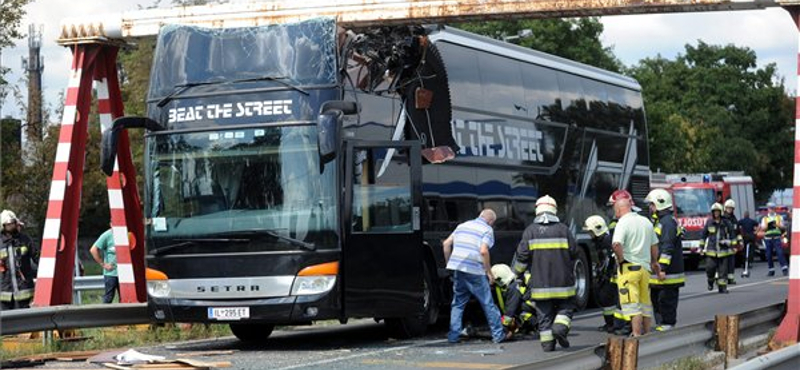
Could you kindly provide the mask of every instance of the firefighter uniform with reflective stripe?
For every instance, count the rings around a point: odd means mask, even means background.
[[[567,226],[560,222],[556,216],[550,213],[544,213],[537,216],[532,224],[525,229],[518,247],[514,264],[514,271],[520,276],[527,270],[531,273],[525,296],[525,300],[534,300],[538,319],[540,339],[544,351],[554,351],[556,339],[565,348],[569,346],[567,339],[573,313],[576,307],[574,299],[576,292],[576,283],[574,273],[574,261],[578,252],[573,238]]]
[[[731,237],[730,254],[726,259],[727,263],[727,270],[726,277],[729,284],[736,284],[735,277],[735,265],[736,255],[740,246],[741,246],[743,241],[739,231],[737,217],[732,213],[723,212],[722,217],[726,219],[732,227],[733,236]]]
[[[685,285],[684,265],[682,251],[682,231],[672,214],[672,207],[658,212],[658,216],[654,229],[659,239],[659,256],[658,263],[667,277],[663,280],[659,280],[655,274],[650,276],[651,297],[659,329],[663,330],[676,326],[679,295],[679,289]]]
[[[775,253],[784,275],[788,275],[788,264],[784,256],[782,248],[781,241],[784,231],[783,219],[782,216],[773,212],[771,212],[761,220],[761,228],[764,232],[764,240],[766,251],[766,256],[768,264],[768,276],[774,276],[775,270],[772,255]]]
[[[524,327],[537,326],[530,321],[534,316],[535,312],[535,308],[532,301],[524,301],[523,298],[526,291],[526,287],[513,280],[506,284],[496,278],[495,285],[494,296],[502,314],[502,325],[511,331],[515,331],[518,327]],[[525,274],[528,278],[530,274]]]
[[[731,239],[733,236],[733,226],[724,218],[715,219],[713,216],[707,221],[702,233],[700,244],[706,257],[706,271],[709,290],[713,290],[715,279],[720,293],[727,293],[727,262],[726,258],[731,255]]]
[[[36,251],[31,240],[27,235],[17,232],[9,233],[1,232],[2,244],[0,248],[0,301],[3,309],[24,308],[29,307],[30,300],[33,298],[34,288]]]
[[[592,237],[595,247],[598,252],[600,262],[598,267],[596,275],[598,279],[597,303],[601,307],[605,325],[601,329],[610,332],[616,327],[614,321],[619,302],[616,274],[616,263],[612,248],[612,237],[609,231],[598,237]]]

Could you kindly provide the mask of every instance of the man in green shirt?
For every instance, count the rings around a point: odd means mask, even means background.
[[[117,258],[112,229],[107,229],[97,240],[90,249],[90,253],[95,261],[102,266],[105,286],[105,292],[103,298],[103,303],[111,303],[115,297],[115,293],[119,293],[119,284],[117,272]]]
[[[618,283],[621,307],[624,315],[631,317],[632,331],[633,336],[643,335],[650,331],[653,314],[653,307],[650,297],[649,284],[650,274],[657,276],[659,280],[664,280],[665,276],[657,262],[658,258],[658,239],[651,222],[644,217],[632,212],[633,200],[629,193],[624,190],[618,190],[614,207],[615,215],[619,220],[615,229],[612,241],[612,245],[617,261],[620,261]]]

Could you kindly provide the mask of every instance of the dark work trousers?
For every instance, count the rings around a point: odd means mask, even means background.
[[[656,322],[660,325],[666,325],[675,326],[677,319],[677,310],[679,299],[679,287],[663,286],[655,286],[651,285],[651,297],[654,308],[654,312],[656,317]]]
[[[114,299],[115,295],[119,293],[119,281],[117,276],[104,276],[104,280],[105,290],[103,297],[103,303],[112,303],[113,299]]]
[[[713,287],[715,279],[720,289],[727,289],[727,257],[716,257],[708,256],[706,259],[706,273],[709,287]]]
[[[764,241],[766,249],[766,256],[768,264],[768,268],[770,273],[774,273],[774,264],[772,256],[776,255],[781,268],[784,272],[788,272],[788,264],[785,258],[782,247],[782,243],[780,238],[765,238]]]
[[[568,335],[571,324],[571,320],[576,307],[574,296],[566,299],[535,300],[536,310],[538,321],[540,340],[543,347],[554,346],[554,331],[559,331],[565,337]]]
[[[735,268],[736,254],[738,253],[734,253],[726,258],[727,260],[727,276],[728,283],[734,283],[735,281]]]

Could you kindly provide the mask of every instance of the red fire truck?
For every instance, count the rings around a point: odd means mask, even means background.
[[[676,218],[685,231],[683,239],[683,248],[686,270],[694,270],[698,268],[700,260],[700,243],[701,235],[711,207],[716,202],[723,203],[728,199],[733,199],[736,203],[735,215],[739,220],[746,210],[751,216],[755,216],[756,208],[754,198],[752,178],[741,173],[715,173],[713,174],[683,174],[667,175],[667,181],[671,184],[669,189],[672,193],[675,213]]]

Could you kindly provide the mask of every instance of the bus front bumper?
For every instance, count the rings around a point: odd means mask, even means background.
[[[229,300],[200,300],[173,298],[160,298],[148,297],[148,311],[151,318],[156,322],[216,323],[249,322],[280,324],[305,323],[315,320],[339,318],[341,312],[335,295],[330,292],[322,294],[255,299]]]

